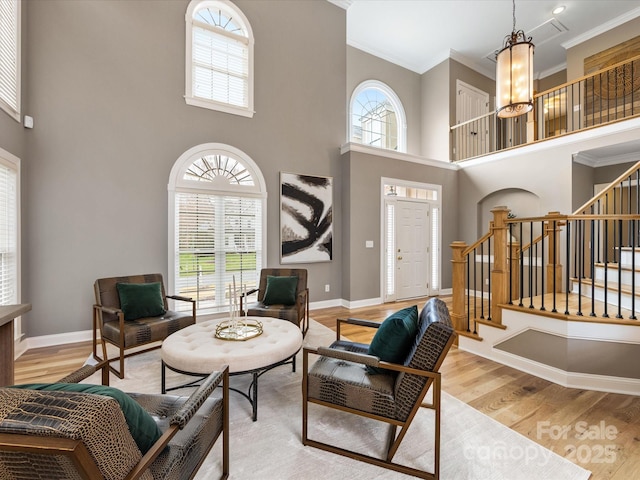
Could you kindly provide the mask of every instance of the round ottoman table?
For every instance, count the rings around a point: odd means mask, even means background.
[[[214,371],[220,371],[224,365],[229,365],[229,375],[252,374],[253,378],[247,393],[231,388],[249,400],[253,409],[253,421],[257,420],[258,378],[264,373],[280,365],[291,363],[295,373],[295,356],[302,346],[303,339],[301,330],[291,322],[271,317],[247,317],[248,320],[257,320],[262,323],[263,333],[258,336],[241,341],[223,340],[215,337],[217,324],[227,319],[217,319],[195,324],[173,333],[163,341],[161,349],[162,365],[161,381],[162,393],[187,386],[195,386],[199,380],[180,386],[166,388],[166,368],[184,374],[203,378]]]

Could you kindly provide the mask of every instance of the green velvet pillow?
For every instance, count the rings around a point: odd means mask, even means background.
[[[385,319],[380,326],[371,342],[367,353],[388,362],[402,364],[409,353],[418,330],[418,313],[417,306],[411,306],[394,313]],[[384,369],[367,366],[367,370],[373,374],[380,373],[384,373]]]
[[[263,303],[266,305],[273,305],[277,304],[288,305],[294,305],[296,302],[296,295],[298,280],[298,276],[267,276],[266,288]]]
[[[124,314],[124,320],[134,320],[139,318],[160,316],[166,313],[162,296],[161,282],[152,282],[150,283],[117,283],[116,286],[119,296],[121,308]]]
[[[51,384],[33,384],[15,385],[11,387],[31,390],[60,391],[87,393],[107,396],[115,399],[119,404],[129,428],[132,437],[143,455],[149,450],[162,434],[156,423],[150,414],[146,411],[133,399],[125,393],[115,388],[101,385],[66,383],[53,383]]]

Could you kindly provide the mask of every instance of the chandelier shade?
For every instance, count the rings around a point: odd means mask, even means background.
[[[527,37],[522,30],[515,31],[515,0],[513,0],[513,30],[511,34],[506,36],[504,47],[496,55],[496,112],[498,117],[503,118],[515,117],[527,113],[533,109],[533,61],[534,47],[531,37]]]

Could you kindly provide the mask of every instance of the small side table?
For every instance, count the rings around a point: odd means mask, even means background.
[[[10,385],[14,384],[14,358],[15,354],[14,341],[14,319],[31,310],[31,304],[19,304],[15,305],[6,305],[0,306],[0,386]]]

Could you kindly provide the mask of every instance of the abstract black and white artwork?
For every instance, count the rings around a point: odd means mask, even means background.
[[[280,221],[281,237],[281,263],[304,263],[332,261],[332,187],[333,181],[332,177],[324,177],[304,175],[281,172],[281,217]]]

